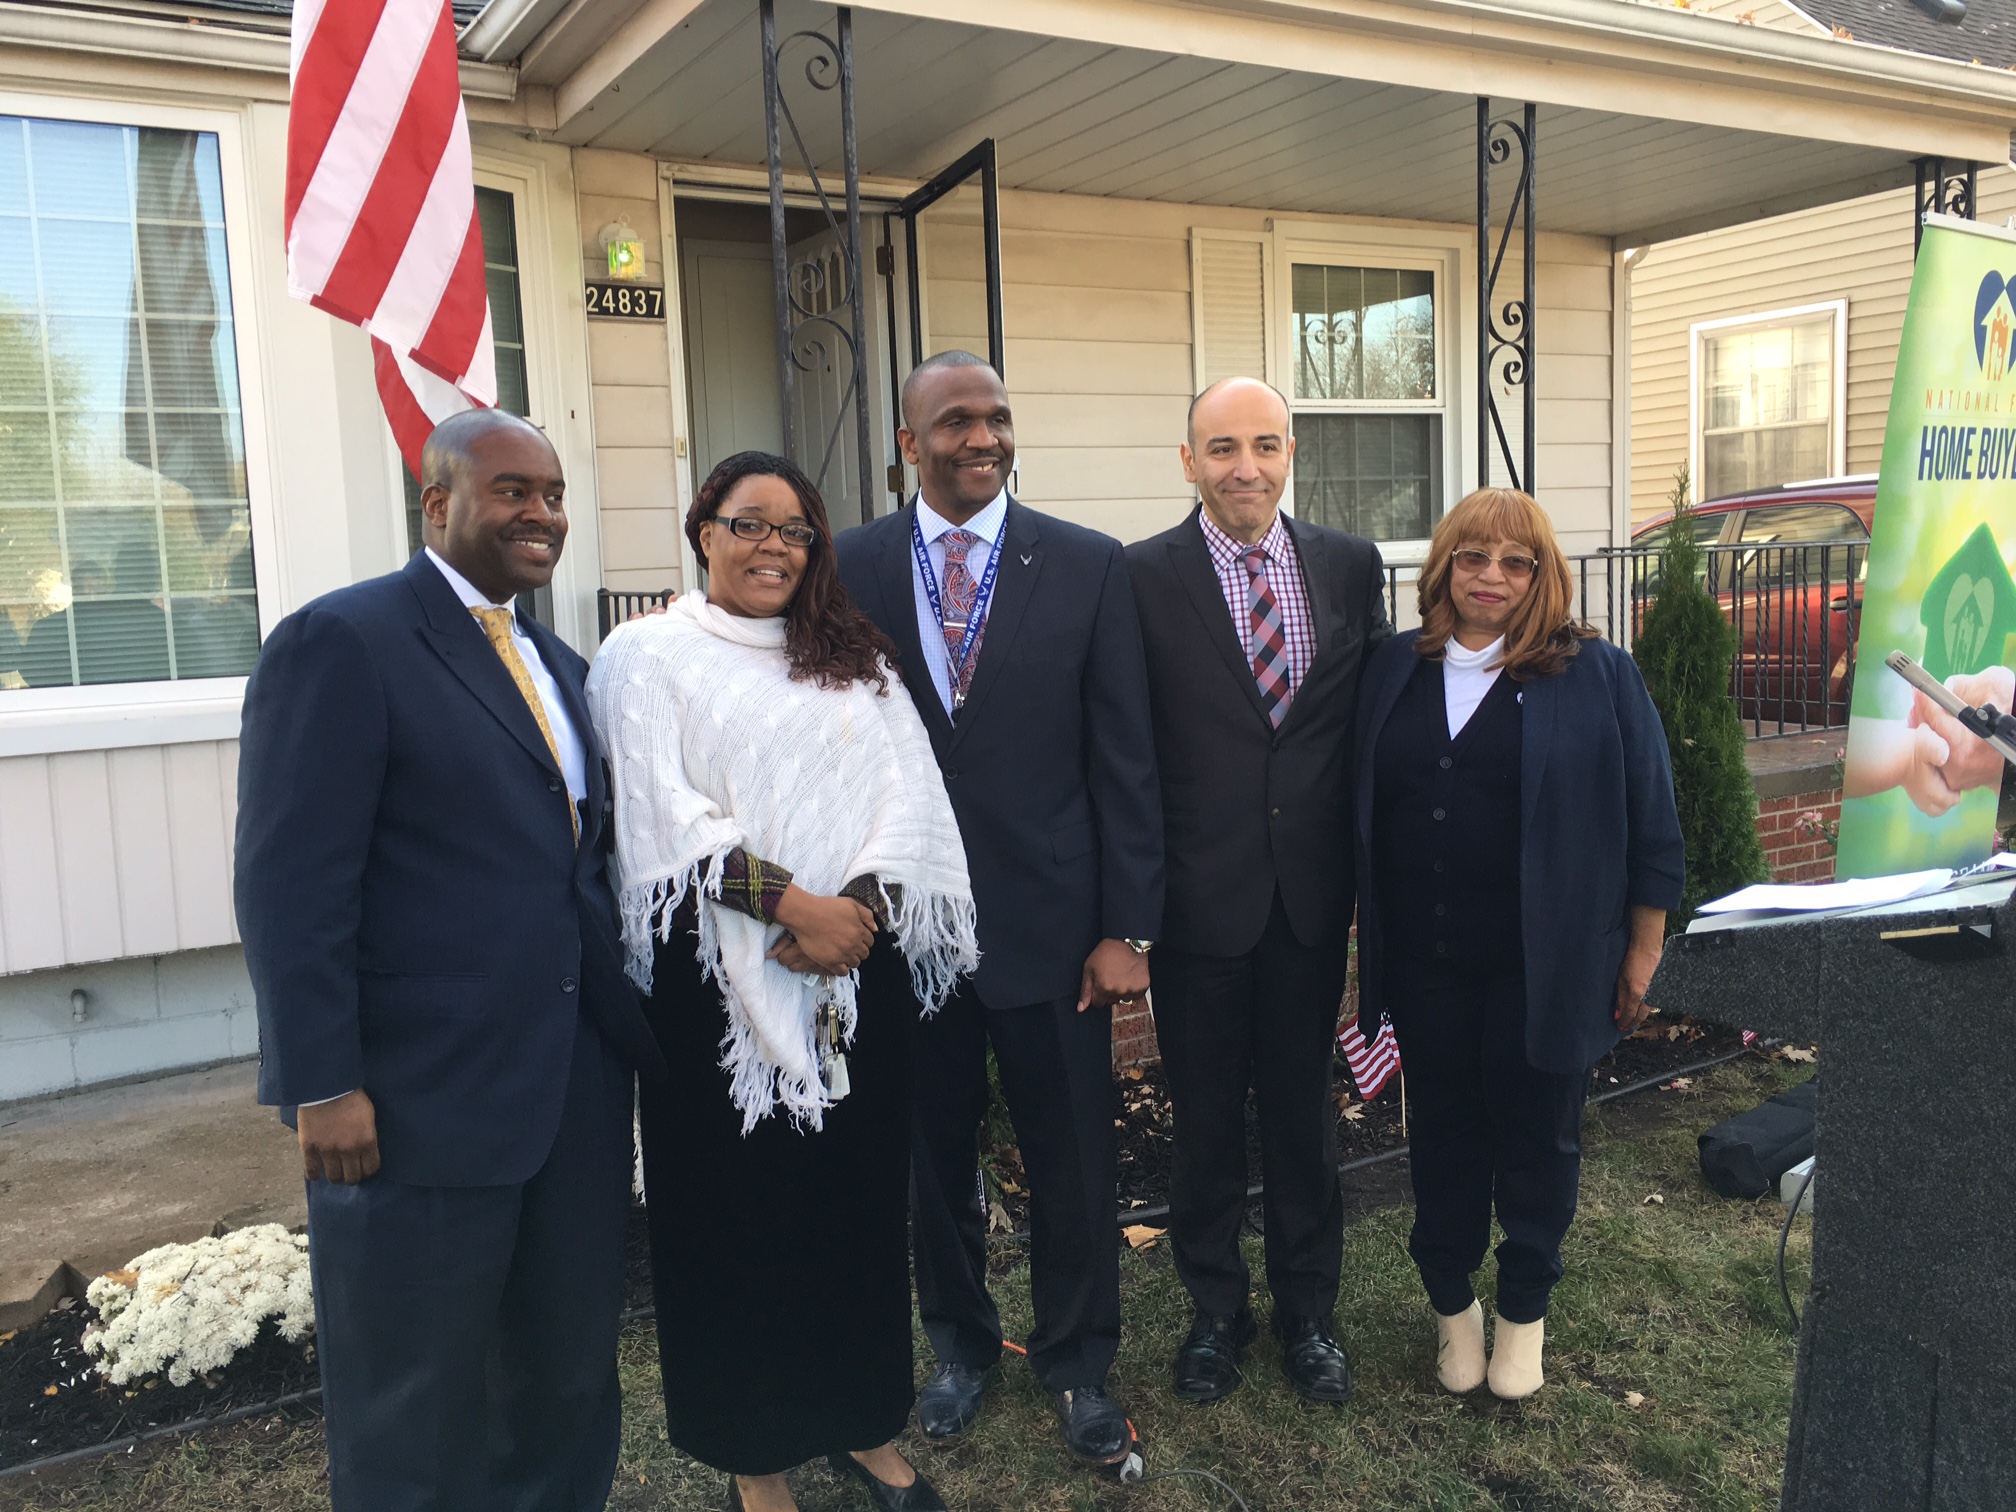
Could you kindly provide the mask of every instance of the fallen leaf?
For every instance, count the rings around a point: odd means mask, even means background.
[[[1123,1236],[1132,1248],[1138,1250],[1151,1245],[1166,1234],[1166,1230],[1145,1225],[1132,1225],[1123,1229]]]
[[[137,1270],[127,1269],[105,1272],[103,1279],[130,1290],[137,1284],[139,1278]]]
[[[1362,1121],[1365,1115],[1363,1106],[1355,1104],[1342,1110],[1342,1116],[1346,1121],[1357,1122]]]
[[[46,1386],[43,1390],[42,1395],[46,1397],[53,1397],[57,1395],[59,1388],[54,1384]]]
[[[1664,1085],[1666,1090],[1685,1090],[1693,1084],[1691,1078],[1679,1077]]]
[[[1643,1393],[1634,1390],[1626,1393],[1624,1397],[1624,1403],[1630,1409],[1635,1410],[1643,1406],[1646,1399]]]
[[[1811,1063],[1815,1061],[1817,1056],[1817,1049],[1792,1046],[1786,1046],[1780,1052],[1781,1058],[1787,1061],[1799,1063]]]
[[[11,1330],[4,1333],[0,1333],[0,1344],[4,1344],[16,1337],[18,1330]]]
[[[1666,1201],[1662,1193],[1654,1192],[1646,1196],[1641,1205],[1664,1205]]]
[[[1137,1066],[1128,1068],[1125,1074],[1129,1080],[1138,1081],[1143,1080],[1145,1073],[1141,1067]]]
[[[1114,1119],[1114,1127],[1117,1129],[1124,1129],[1126,1125],[1125,1119]]]
[[[1006,1209],[1001,1203],[989,1203],[989,1231],[1012,1231],[1012,1224]]]

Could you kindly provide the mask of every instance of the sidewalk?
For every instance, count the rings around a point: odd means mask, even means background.
[[[245,1062],[76,1094],[0,1106],[0,1208],[8,1215],[0,1230],[0,1333],[34,1321],[70,1287],[66,1265],[85,1282],[157,1244],[195,1239],[216,1230],[273,1221],[295,1227],[307,1221],[301,1167],[293,1136],[270,1109],[255,1105],[256,1065]]]

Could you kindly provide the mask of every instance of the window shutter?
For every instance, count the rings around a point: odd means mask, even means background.
[[[1266,302],[1266,239],[1257,234],[1210,232],[1197,228],[1192,231],[1194,373],[1197,389],[1234,375],[1267,379]]]

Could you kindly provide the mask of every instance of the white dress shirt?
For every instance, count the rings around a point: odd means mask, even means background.
[[[540,698],[558,750],[559,763],[572,801],[578,805],[587,797],[586,749],[569,715],[558,685],[514,611],[512,621],[512,639]],[[514,608],[514,601],[494,604],[428,545],[426,554],[467,608]]]
[[[983,581],[992,556],[998,549],[1009,497],[1005,490],[962,526],[956,526],[939,515],[918,495],[915,500],[917,524],[942,598],[945,584],[945,544],[942,538],[949,531],[962,528],[980,537],[982,544],[969,549],[966,567],[977,585]],[[952,708],[951,658],[913,549],[911,567],[916,613],[925,664],[939,699],[949,714]],[[986,616],[991,606],[990,602],[979,606],[983,641]]]
[[[1501,673],[1505,642],[1502,636],[1480,650],[1468,651],[1451,638],[1444,648],[1443,659],[1446,716],[1450,738],[1454,739],[1467,723]]]

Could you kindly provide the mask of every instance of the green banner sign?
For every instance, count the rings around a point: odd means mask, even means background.
[[[1837,863],[1841,878],[1874,876],[1980,861],[1992,850],[2003,762],[1886,666],[1888,655],[1901,650],[1972,705],[1991,700],[2007,712],[2012,684],[2010,638],[2016,631],[2016,586],[2009,567],[2016,539],[2016,234],[1939,215],[1927,219],[1906,311],[1886,427],[1871,546],[1863,587]]]

